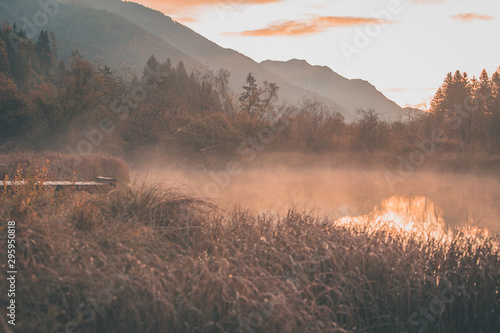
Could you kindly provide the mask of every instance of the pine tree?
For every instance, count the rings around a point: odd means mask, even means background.
[[[438,89],[433,98],[431,102],[431,110],[438,122],[437,126],[445,118],[447,111],[448,105],[448,96],[451,95],[451,92],[453,84],[453,76],[451,72],[446,75],[446,76],[442,84]]]
[[[48,36],[48,32],[42,30],[39,35],[37,44],[35,49],[39,60],[46,73],[47,73],[52,62],[52,54],[50,45],[50,41]]]
[[[154,76],[156,76],[159,70],[160,64],[154,55],[152,55],[148,60],[143,72],[143,80],[146,79],[149,81],[150,79],[154,79]]]
[[[490,150],[491,154],[495,153],[500,147],[500,68],[498,68],[496,72],[492,75],[489,82],[490,92],[490,96],[491,98],[488,104],[487,115],[489,119]]]
[[[33,77],[32,63],[31,58],[36,55],[32,55],[33,49],[33,44],[31,40],[20,37],[14,34],[9,26],[5,26],[2,30],[3,35],[7,37],[5,40],[6,51],[10,68],[10,74],[20,90],[25,91],[30,88]]]
[[[189,90],[189,77],[183,62],[179,61],[176,68],[177,80],[177,88],[180,95],[186,97],[190,95],[191,93]]]
[[[439,114],[440,113],[444,110],[445,98],[445,94],[443,90],[443,87],[439,87],[434,96],[431,102],[430,111],[435,114]]]
[[[170,58],[167,58],[166,63],[165,61],[162,65],[162,70],[163,70],[167,73],[168,73],[172,70],[172,66]]]
[[[484,69],[483,69],[479,78],[480,87],[479,89],[479,93],[484,96],[485,95],[489,94],[489,89],[490,83],[489,76],[486,70]]]
[[[467,152],[470,146],[472,127],[472,114],[471,109],[467,106],[472,98],[472,89],[467,73],[462,73],[457,70],[454,74],[448,73],[442,85],[436,93],[431,103],[431,109],[437,120],[437,125],[440,126],[443,119],[448,120],[451,126],[449,135],[456,136],[460,138],[462,145],[462,152]]]
[[[255,77],[250,72],[246,79],[246,86],[243,86],[243,93],[240,95],[239,100],[241,103],[242,109],[252,118],[256,115],[256,110],[258,107],[260,102],[259,97],[258,87],[257,86]]]

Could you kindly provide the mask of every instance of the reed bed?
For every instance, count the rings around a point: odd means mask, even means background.
[[[17,301],[19,305],[16,332],[385,332],[500,332],[500,264],[498,235],[464,228],[443,239],[415,237],[411,232],[395,232],[393,228],[365,228],[291,211],[286,215],[253,215],[245,211],[222,212],[209,204],[155,184],[135,184],[120,187],[108,193],[64,193],[47,190],[0,194],[0,219],[17,221],[18,285]],[[3,237],[0,246],[2,253],[6,247]],[[2,223],[0,232],[4,234],[6,226]],[[1,296],[0,306],[7,306]]]

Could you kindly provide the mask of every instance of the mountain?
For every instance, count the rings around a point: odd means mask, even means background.
[[[350,80],[343,78],[326,67],[311,66],[305,62],[295,61],[281,63],[268,61],[260,64],[250,58],[231,49],[223,48],[160,12],[136,3],[117,0],[73,0],[68,3],[59,5],[57,11],[47,14],[48,22],[41,28],[55,33],[57,37],[57,47],[60,56],[67,57],[76,49],[87,59],[93,60],[116,69],[127,66],[139,76],[148,58],[153,54],[162,62],[169,58],[174,63],[182,60],[188,69],[196,69],[203,65],[216,70],[223,68],[231,72],[230,86],[238,93],[245,82],[246,77],[250,72],[259,81],[275,82],[280,88],[279,95],[282,101],[291,104],[296,104],[305,96],[318,99],[344,115],[347,121],[351,121],[358,107],[373,107],[391,119],[401,109],[394,103],[388,100],[369,83],[361,80]],[[17,23],[18,28],[24,28],[23,17],[32,20],[34,14],[45,11],[41,7],[44,1],[34,0],[0,0],[0,23],[6,22]]]
[[[285,62],[268,60],[261,62],[261,65],[280,76],[284,79],[304,89],[310,90],[335,101],[351,113],[354,114],[360,109],[364,109],[373,108],[377,111],[385,116],[387,120],[395,120],[401,115],[402,109],[394,102],[385,97],[384,95],[368,82],[360,79],[348,79],[336,73],[328,67],[324,66],[315,66],[311,65],[304,60],[293,59]]]
[[[117,0],[81,0],[96,8],[103,9],[121,16],[159,37],[197,62],[216,70],[223,68],[231,72],[230,85],[235,91],[239,91],[245,82],[246,78],[249,72],[259,81],[275,82],[280,88],[279,95],[282,100],[296,105],[304,96],[318,99],[344,115],[347,120],[352,120],[352,116],[341,106],[335,101],[329,98],[307,90],[290,83],[250,58],[234,50],[221,47],[213,42],[160,12],[136,3]]]
[[[76,49],[85,58],[117,69],[128,67],[137,74],[141,73],[149,57],[153,54],[161,61],[170,58],[173,64],[181,60],[190,68],[202,66],[199,63],[160,38],[121,16],[101,9],[92,8],[84,1],[72,1],[66,4],[59,5],[57,10],[52,6],[47,15],[49,21],[40,28],[54,33],[57,37],[57,47],[59,55],[63,58],[67,58]],[[0,0],[0,23],[8,22],[11,24],[16,23],[19,29],[26,29],[31,38],[37,41],[39,29],[33,25],[30,27],[23,18],[28,19],[32,25],[35,13],[47,13],[40,5],[39,1],[31,0],[14,1],[10,0]]]
[[[408,120],[416,118],[423,116],[427,114],[427,112],[419,108],[411,107],[405,107],[404,109],[403,107],[402,119]]]

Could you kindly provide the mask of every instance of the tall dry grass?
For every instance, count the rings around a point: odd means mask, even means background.
[[[498,332],[500,328],[500,309],[499,298],[500,280],[499,237],[459,229],[450,239],[414,238],[411,233],[396,232],[388,228],[368,229],[317,218],[291,211],[285,216],[254,216],[244,211],[222,212],[200,201],[180,195],[156,185],[133,185],[105,193],[65,193],[42,190],[21,194],[0,194],[0,217],[1,221],[14,220],[18,223],[18,319],[15,332],[433,332]],[[2,238],[0,247],[4,252],[6,247]],[[0,232],[6,232],[4,223]]]

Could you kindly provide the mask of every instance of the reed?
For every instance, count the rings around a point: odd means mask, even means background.
[[[18,294],[19,314],[15,332],[406,332],[497,332],[500,328],[500,277],[499,236],[471,229],[459,229],[445,239],[415,237],[411,232],[395,232],[392,227],[366,228],[290,211],[286,216],[270,215],[255,216],[245,211],[222,212],[205,202],[184,196],[157,184],[132,184],[107,193],[63,193],[39,190],[28,193],[0,194],[0,220],[15,220],[18,224]],[[0,249],[6,248],[2,237]]]

